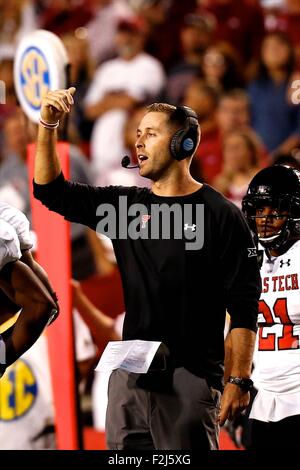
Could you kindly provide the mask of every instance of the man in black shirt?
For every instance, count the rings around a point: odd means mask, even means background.
[[[191,109],[158,103],[149,106],[137,130],[136,150],[140,175],[153,180],[152,189],[120,186],[93,187],[64,180],[56,153],[56,128],[62,115],[69,112],[73,103],[74,88],[51,92],[43,99],[35,165],[34,193],[49,209],[59,213],[67,220],[84,224],[111,237],[122,277],[126,307],[123,340],[159,341],[163,343],[146,374],[138,374],[120,369],[114,370],[110,378],[107,418],[107,439],[110,449],[218,449],[218,427],[245,408],[249,401],[249,381],[255,337],[258,301],[260,294],[260,279],[255,250],[250,232],[240,211],[210,186],[195,181],[190,175],[189,165],[201,138],[196,114]],[[223,391],[224,339],[223,335],[226,308],[231,316],[232,351],[229,372],[230,378]]]

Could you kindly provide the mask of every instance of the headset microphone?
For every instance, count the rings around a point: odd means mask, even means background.
[[[138,167],[140,166],[138,165],[133,165],[129,166],[130,164],[130,160],[129,155],[128,157],[127,155],[122,158],[121,163],[122,167],[129,169],[139,168]]]

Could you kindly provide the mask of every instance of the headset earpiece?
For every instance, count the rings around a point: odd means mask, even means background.
[[[171,140],[170,145],[170,151],[173,157],[174,158],[179,161],[184,159],[192,155],[196,148],[198,142],[199,130],[200,132],[197,116],[195,112],[191,109],[187,107],[183,106],[178,106],[176,112],[184,113],[185,119],[184,127],[175,132]]]

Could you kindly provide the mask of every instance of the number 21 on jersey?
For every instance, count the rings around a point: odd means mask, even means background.
[[[262,314],[267,325],[263,324],[259,325],[259,335],[258,350],[261,351],[287,350],[294,349],[299,349],[299,339],[298,335],[295,335],[293,330],[294,326],[288,314],[287,303],[287,298],[280,298],[275,301],[272,311],[271,309],[264,300],[259,300],[259,313]],[[281,334],[271,332],[266,334],[267,330],[275,324],[283,326]],[[280,323],[275,323],[276,318],[280,319]]]

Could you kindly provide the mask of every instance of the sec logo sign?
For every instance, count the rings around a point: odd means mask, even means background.
[[[37,380],[29,364],[24,359],[19,359],[11,366],[7,370],[0,382],[0,421],[12,421],[25,415],[33,406],[37,397],[38,391]]]
[[[17,95],[22,108],[26,114],[33,122],[38,123],[40,114],[40,109],[43,96],[50,90],[66,88],[67,84],[67,73],[68,57],[64,46],[60,39],[54,34],[45,30],[37,30],[23,37],[18,47],[14,64],[14,82]]]
[[[34,109],[40,109],[42,97],[44,96],[51,87],[50,79],[49,66],[45,57],[41,50],[36,47],[29,47],[24,53],[20,65],[20,80],[24,96],[30,106]]]

